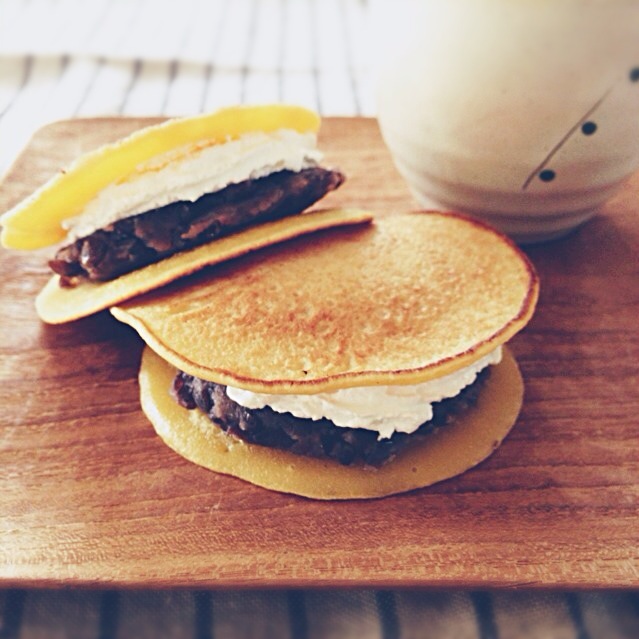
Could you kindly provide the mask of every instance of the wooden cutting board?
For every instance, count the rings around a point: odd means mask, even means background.
[[[527,250],[541,276],[541,298],[534,320],[512,343],[526,382],[525,405],[519,421],[502,447],[487,461],[463,475],[430,488],[376,501],[325,503],[274,493],[201,469],[181,459],[161,443],[139,409],[136,377],[141,349],[139,337],[105,312],[66,326],[45,326],[36,317],[32,300],[48,277],[45,262],[50,250],[28,255],[0,251],[0,470],[0,587],[80,585],[236,587],[253,586],[610,587],[639,587],[639,178],[637,174],[599,216],[568,238]],[[326,119],[320,142],[329,160],[349,175],[347,183],[323,203],[367,206],[376,212],[415,207],[391,163],[373,119]],[[10,207],[79,153],[153,121],[148,119],[92,119],[58,122],[40,130],[7,175],[0,189],[0,211]]]

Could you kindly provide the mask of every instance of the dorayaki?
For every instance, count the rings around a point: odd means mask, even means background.
[[[48,323],[59,323],[77,319],[157,287],[196,270],[272,243],[329,226],[367,221],[360,210],[298,215],[344,182],[342,172],[322,167],[316,143],[320,120],[317,114],[303,107],[285,105],[233,106],[207,114],[173,119],[139,130],[127,137],[87,153],[52,178],[32,195],[0,217],[2,246],[25,251],[58,245],[48,264],[55,273],[35,302],[39,316]]]
[[[325,230],[264,248],[111,308],[114,316],[135,328],[146,343],[139,376],[141,406],[162,439],[179,454],[197,464],[271,489],[319,499],[372,498],[420,488],[462,473],[486,458],[498,447],[516,421],[522,405],[523,383],[518,366],[506,342],[525,326],[533,314],[538,295],[539,280],[529,260],[510,240],[483,224],[460,215],[431,212],[379,215],[372,224]]]

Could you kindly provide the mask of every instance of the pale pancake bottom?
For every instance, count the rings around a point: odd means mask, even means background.
[[[359,466],[343,466],[334,461],[303,457],[284,451],[246,443],[228,436],[198,409],[188,410],[180,406],[168,393],[176,370],[147,346],[143,354],[139,378],[142,409],[166,444],[179,454],[192,462],[217,472],[232,475],[268,489],[319,499],[354,499],[380,497],[427,486],[459,474],[476,465],[486,458],[498,447],[515,423],[523,402],[523,382],[516,362],[509,350],[505,347],[501,363],[492,367],[491,374],[482,389],[477,405],[465,412],[451,424],[426,436],[417,436],[414,443],[401,452],[396,458],[379,469]]]
[[[47,283],[36,299],[36,311],[43,321],[52,324],[66,323],[92,314],[141,294],[160,287],[208,266],[212,266],[264,247],[328,228],[370,223],[372,219],[371,214],[357,209],[325,209],[302,213],[270,222],[263,222],[193,248],[185,250],[105,282],[86,281],[74,287],[66,288],[60,286],[60,276],[54,275]]]

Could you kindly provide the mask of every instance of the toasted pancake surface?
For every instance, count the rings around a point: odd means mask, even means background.
[[[132,326],[162,358],[184,371],[198,377],[259,392],[284,393],[312,393],[354,386],[417,383],[459,370],[509,339],[525,325],[533,312],[538,293],[538,279],[530,263],[514,244],[488,227],[458,215],[424,212],[384,216],[368,227],[326,231],[254,253],[112,309],[116,317]]]
[[[214,471],[231,475],[269,489],[319,499],[355,499],[379,497],[427,486],[459,474],[478,464],[492,453],[507,435],[516,420],[522,404],[523,384],[516,362],[506,348],[501,363],[494,367],[475,407],[469,410],[451,424],[422,438],[417,437],[414,443],[381,468],[357,466],[342,466],[338,462],[304,457],[280,450],[245,443],[229,436],[211,422],[201,411],[184,409],[170,397],[168,391],[175,369],[148,348],[144,350],[140,372],[140,393],[142,408],[157,432],[166,444],[186,459]]]
[[[64,288],[59,285],[59,276],[52,277],[36,299],[36,307],[38,314],[43,321],[54,324],[68,322],[92,314],[137,295],[144,293],[211,264],[216,264],[260,248],[304,234],[331,227],[371,222],[372,217],[369,213],[354,209],[328,209],[320,211],[315,211],[255,226],[199,247],[173,255],[158,262],[106,282],[85,282],[73,288]]]

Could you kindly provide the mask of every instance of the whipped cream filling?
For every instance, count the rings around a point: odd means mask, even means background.
[[[268,407],[279,413],[290,413],[296,417],[316,420],[327,418],[340,427],[360,428],[377,431],[380,439],[389,438],[396,432],[411,433],[433,417],[432,404],[447,398],[455,397],[464,388],[474,382],[479,372],[488,366],[499,363],[502,357],[502,347],[498,348],[466,367],[440,378],[412,385],[386,385],[348,388],[330,392],[307,395],[262,394],[228,386],[226,391],[229,398],[246,408],[257,409]]]
[[[202,143],[179,148],[155,158],[138,167],[137,171],[126,180],[111,184],[103,189],[89,202],[80,215],[65,220],[64,226],[68,231],[67,241],[71,241],[87,235],[116,221],[178,201],[194,201],[204,194],[219,190],[231,184],[239,183],[251,178],[259,178],[284,169],[296,171],[315,165],[321,160],[321,154],[316,148],[316,135],[312,133],[300,133],[294,130],[283,129],[270,133],[250,133],[221,144],[210,144]]]

